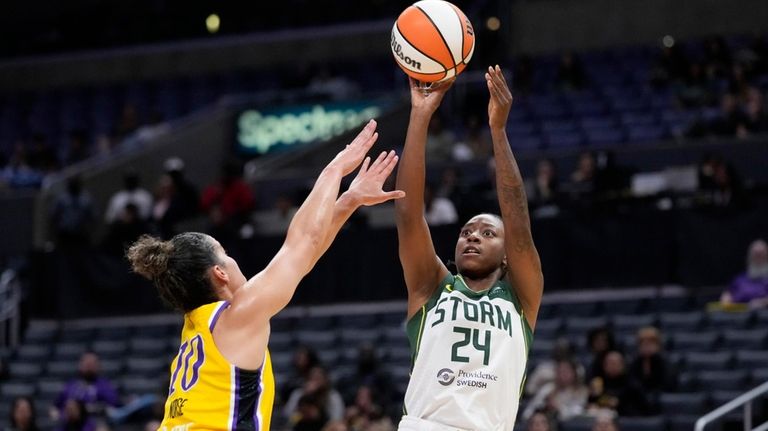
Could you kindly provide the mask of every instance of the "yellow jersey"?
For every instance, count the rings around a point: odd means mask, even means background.
[[[171,380],[160,431],[212,430],[269,431],[275,390],[274,379],[269,352],[266,351],[262,367],[254,371],[239,369],[225,359],[215,345],[212,334],[215,325],[222,311],[230,305],[227,301],[221,301],[199,307],[185,314],[180,349],[170,366]]]

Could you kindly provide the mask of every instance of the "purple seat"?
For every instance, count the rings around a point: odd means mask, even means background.
[[[597,116],[591,117],[582,118],[580,122],[583,130],[587,131],[607,129],[613,128],[616,126],[616,122],[613,117],[601,116]]]
[[[578,147],[583,143],[583,139],[579,133],[551,133],[546,135],[546,143],[549,148],[561,148]]]
[[[663,127],[653,126],[631,126],[627,128],[627,140],[631,142],[643,142],[656,141],[666,137],[667,135],[666,131]]]
[[[603,129],[586,130],[585,133],[587,142],[589,146],[601,147],[602,146],[610,146],[619,144],[625,141],[624,133],[620,129],[614,128],[607,128]]]

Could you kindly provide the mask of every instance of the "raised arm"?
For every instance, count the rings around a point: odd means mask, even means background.
[[[408,315],[409,319],[427,300],[441,279],[448,274],[448,270],[436,255],[430,232],[424,214],[425,158],[425,151],[429,122],[452,82],[439,85],[426,92],[417,86],[415,81],[410,79],[412,106],[403,155],[397,175],[396,187],[407,194],[404,198],[396,201],[396,217],[399,246],[399,255],[408,292]]]
[[[532,238],[528,207],[524,184],[506,134],[506,125],[513,99],[499,65],[485,73],[490,96],[488,111],[496,168],[496,178],[498,198],[505,231],[505,246],[507,261],[507,276],[521,302],[524,314],[531,327],[535,326],[543,291],[543,278],[540,259]]]
[[[346,193],[340,199],[342,206],[337,203],[341,179],[355,169],[360,163],[377,138],[376,123],[372,120],[357,137],[329,163],[319,176],[311,192],[294,216],[289,227],[284,244],[264,270],[249,280],[244,287],[237,291],[233,299],[232,310],[237,314],[239,309],[244,323],[258,324],[264,323],[288,304],[300,281],[311,269],[330,244],[346,220],[359,205],[376,203],[400,196],[395,193],[379,195],[366,201],[354,190]],[[382,170],[391,172],[397,159],[393,152],[381,159],[375,166],[380,175]]]

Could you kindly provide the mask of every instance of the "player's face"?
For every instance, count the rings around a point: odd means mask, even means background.
[[[455,248],[455,260],[459,271],[462,275],[472,278],[481,278],[486,276],[501,267],[505,261],[504,236],[504,226],[497,217],[481,214],[470,219],[462,228]]]

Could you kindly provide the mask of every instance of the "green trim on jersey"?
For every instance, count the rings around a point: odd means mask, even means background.
[[[415,362],[419,349],[424,327],[424,323],[428,312],[435,307],[440,296],[444,290],[453,291],[454,276],[450,274],[443,279],[425,304],[420,308],[418,312],[407,321],[406,326],[407,335],[411,349],[411,369]]]

